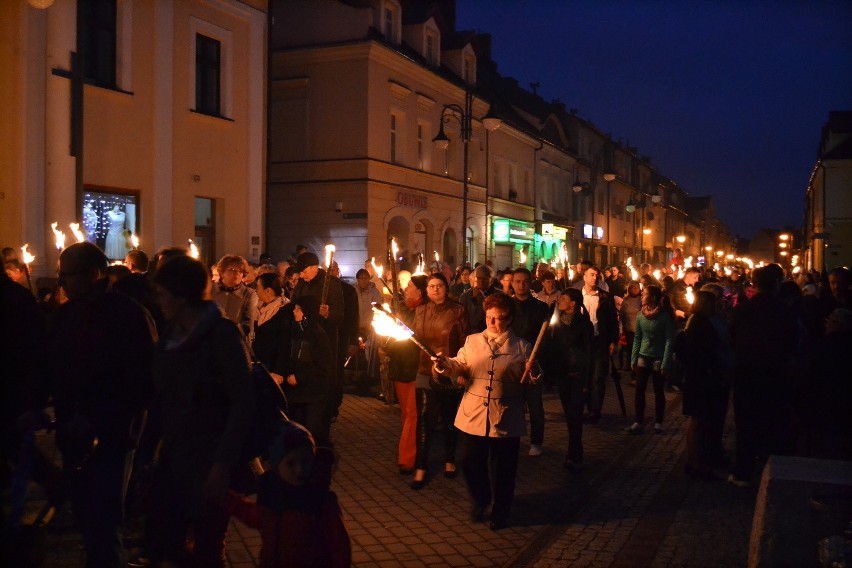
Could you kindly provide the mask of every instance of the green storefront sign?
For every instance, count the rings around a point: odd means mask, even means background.
[[[493,223],[493,238],[494,242],[499,242],[528,243],[533,241],[535,237],[535,226],[532,224],[510,219],[495,219]]]

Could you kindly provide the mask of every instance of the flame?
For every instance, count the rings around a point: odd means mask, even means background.
[[[422,254],[419,254],[419,260],[415,272],[411,275],[414,276],[421,275],[425,275],[425,265]]]
[[[797,266],[799,265],[795,266],[794,266],[792,271],[794,275],[795,274],[799,274],[801,271],[801,266]]]
[[[574,279],[575,275],[575,272],[572,266],[569,266],[568,269],[568,277],[569,281]]]
[[[28,266],[30,264],[35,260],[35,256],[29,251],[29,246],[27,242],[26,244],[21,247],[22,256],[22,260],[24,264]]]
[[[383,266],[381,265],[377,265],[375,262],[375,257],[371,257],[371,264],[378,278],[381,279],[383,275]]]
[[[568,255],[567,250],[565,243],[563,243],[561,247],[560,254],[560,258],[564,269],[568,267],[567,258]]]
[[[391,238],[391,250],[394,262],[397,262],[398,258],[399,249],[397,244],[395,238]]]
[[[192,258],[199,259],[200,257],[200,252],[198,248],[194,242],[190,239],[188,240],[189,244],[189,254]]]
[[[686,289],[686,298],[687,302],[691,305],[694,303],[695,299],[693,288],[692,286],[688,286]]]
[[[693,266],[693,260],[694,260],[692,256],[690,256],[685,259],[685,264],[684,264],[686,268],[689,268]]]
[[[632,257],[628,257],[626,261],[626,265],[630,272],[632,281],[639,281],[639,275],[637,270],[634,266],[632,261]]]
[[[61,251],[65,248],[65,235],[62,231],[58,229],[58,222],[51,223],[51,228],[55,236],[55,244],[57,249]]]
[[[551,317],[549,323],[550,326],[556,326],[559,320],[559,318],[558,314],[559,310],[558,309],[554,309]]]
[[[524,250],[520,250],[519,253],[519,264],[524,266],[527,262],[527,256]]]
[[[440,257],[438,251],[434,251],[434,256],[436,263],[440,263]]]
[[[384,311],[374,306],[372,309],[373,313],[372,327],[377,334],[381,336],[389,337],[396,340],[405,340],[409,339],[413,336],[413,332],[403,324],[390,316]]]
[[[730,276],[732,274],[732,270],[729,266],[725,266],[724,269],[724,273],[728,276]]]
[[[326,269],[330,268],[333,260],[335,250],[335,245],[329,244],[325,246],[326,255],[325,257]]]
[[[78,243],[85,241],[85,237],[84,233],[80,229],[80,223],[69,223],[70,230],[77,240]]]

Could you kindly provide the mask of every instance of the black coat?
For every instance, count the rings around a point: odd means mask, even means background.
[[[706,316],[692,315],[685,328],[678,337],[675,349],[675,356],[682,366],[684,374],[683,389],[683,415],[706,418],[718,415],[726,407],[728,398],[729,368],[724,363],[722,342],[711,321]]]
[[[334,372],[334,350],[328,336],[320,325],[306,317],[301,323],[293,322],[290,335],[290,368],[289,373],[295,374],[297,381],[297,386],[291,386],[285,381],[284,390],[290,403],[306,403],[324,401],[328,395]]]
[[[289,349],[290,343],[291,327],[294,323],[291,310],[281,308],[274,316],[261,325],[256,325],[254,340],[252,347],[256,359],[265,365],[269,371],[285,376],[291,372],[290,355]]]

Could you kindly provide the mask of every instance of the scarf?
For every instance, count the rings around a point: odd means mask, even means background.
[[[654,308],[651,308],[646,305],[642,305],[641,312],[644,317],[648,319],[653,319],[659,315],[661,308],[659,305]]]
[[[483,333],[487,341],[493,352],[499,350],[508,339],[509,335],[509,330],[499,334],[490,331],[486,329]]]
[[[256,322],[256,326],[260,326],[274,317],[282,307],[286,306],[287,300],[282,296],[278,296],[272,301],[260,307]]]

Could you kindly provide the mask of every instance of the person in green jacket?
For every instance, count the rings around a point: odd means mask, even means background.
[[[656,286],[646,286],[642,294],[642,306],[637,318],[636,328],[631,357],[631,366],[636,374],[637,380],[635,400],[635,422],[625,430],[632,434],[641,434],[644,430],[645,392],[649,378],[652,378],[655,402],[655,433],[663,433],[663,418],[665,409],[664,376],[670,368],[672,356],[672,345],[675,332],[675,324],[670,305],[661,288]]]

